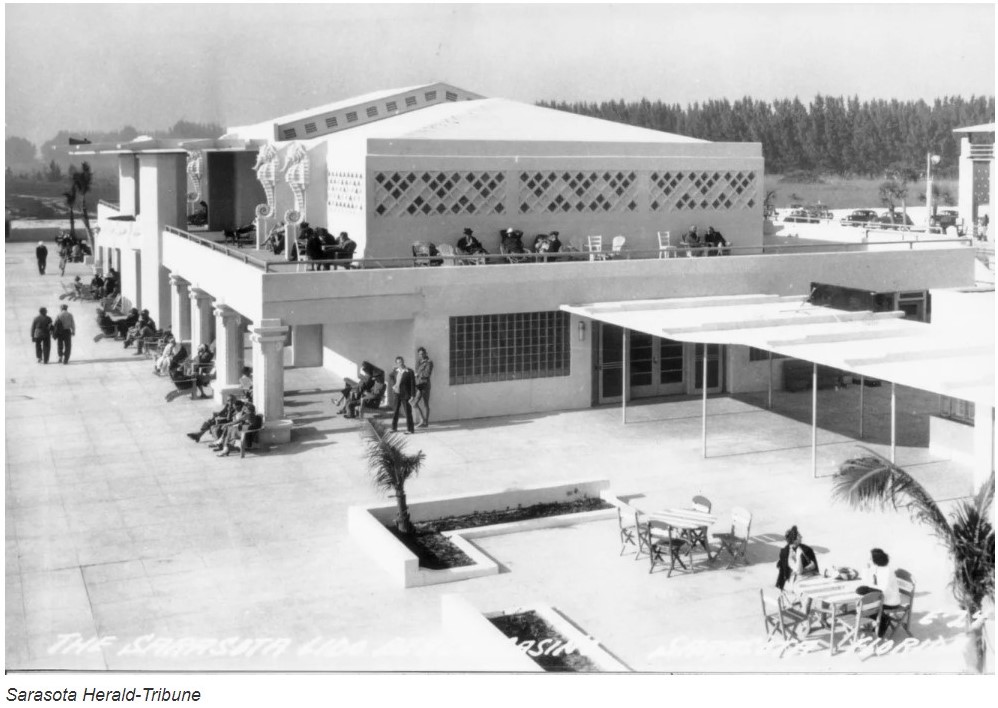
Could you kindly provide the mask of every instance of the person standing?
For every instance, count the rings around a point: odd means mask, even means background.
[[[60,312],[53,325],[53,332],[57,341],[57,352],[59,360],[62,364],[68,364],[71,353],[72,343],[72,337],[75,336],[75,322],[71,313],[69,313],[67,304],[62,304]]]
[[[430,415],[430,380],[433,369],[433,363],[424,347],[419,347],[417,351],[417,361],[415,369],[415,378],[416,392],[413,399],[413,404],[420,419],[418,427],[428,427]]]
[[[51,332],[53,324],[52,320],[47,314],[47,310],[44,306],[39,309],[39,315],[35,317],[31,325],[31,337],[35,345],[35,351],[38,363],[48,364],[50,355],[51,343]]]
[[[39,273],[43,276],[45,273],[47,260],[48,250],[42,241],[39,241],[36,250],[36,256]]]
[[[396,357],[395,362],[396,366],[391,375],[391,383],[395,396],[394,409],[392,423],[392,431],[397,432],[399,417],[401,408],[405,410],[407,433],[410,434],[414,433],[411,399],[416,391],[414,371],[406,366],[403,357]]]

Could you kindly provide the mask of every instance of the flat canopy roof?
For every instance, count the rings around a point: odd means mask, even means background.
[[[995,123],[988,124],[984,124],[954,129],[953,132],[964,133],[986,133],[995,132]]]
[[[244,151],[255,150],[268,141],[259,139],[229,138],[162,138],[140,137],[131,141],[116,143],[90,143],[71,146],[68,154],[75,155],[141,153],[173,153],[197,150],[220,151]]]
[[[994,331],[986,326],[972,332],[906,320],[902,312],[847,311],[810,304],[805,296],[747,295],[594,303],[580,306],[562,305],[561,310],[583,317],[669,339],[686,342],[745,345],[874,378],[969,401],[994,406]]]

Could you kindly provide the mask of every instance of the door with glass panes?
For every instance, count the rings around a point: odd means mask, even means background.
[[[687,372],[689,368],[687,361],[692,355],[691,347],[680,342],[661,338],[641,332],[629,330],[627,334],[627,368],[628,398],[638,398],[687,393]],[[601,404],[621,401],[624,382],[624,348],[623,329],[613,325],[603,324],[600,328],[597,369],[598,373],[598,399]]]

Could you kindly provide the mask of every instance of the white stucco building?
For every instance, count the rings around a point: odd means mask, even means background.
[[[886,294],[894,308],[923,300],[927,290],[974,284],[974,253],[965,244],[845,246],[838,244],[772,250],[763,242],[763,157],[759,143],[712,143],[475,94],[439,83],[363,96],[233,129],[216,140],[140,140],[118,145],[84,146],[79,152],[119,153],[120,202],[100,205],[98,254],[102,263],[120,268],[125,299],[148,309],[183,339],[216,343],[219,393],[236,383],[244,358],[253,358],[256,397],[272,440],[287,440],[291,425],[283,417],[283,366],[319,366],[352,377],[363,360],[389,370],[396,354],[411,360],[416,347],[425,346],[434,360],[433,416],[440,420],[577,408],[638,397],[765,389],[770,363],[748,347],[683,342],[578,316],[561,308],[579,304],[758,294],[807,296],[816,282]],[[532,235],[557,229],[563,243],[584,245],[589,235],[626,236],[625,250],[613,258],[477,266],[413,267],[412,242],[455,244],[467,226],[496,254],[500,230],[511,227]],[[257,246],[272,225],[285,220],[293,230],[304,221],[336,233],[347,230],[358,244],[353,270],[312,271],[259,250],[219,246],[222,229],[246,225],[258,217]],[[731,256],[688,258],[660,250],[660,234],[671,233],[672,242],[691,226],[717,228],[734,247]],[[209,204],[207,231],[186,228],[190,204],[202,199]]]

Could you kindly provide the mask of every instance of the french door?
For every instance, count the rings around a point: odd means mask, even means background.
[[[636,331],[627,331],[626,364],[628,399],[673,395],[681,395],[700,392],[702,384],[702,348]],[[625,348],[622,328],[613,325],[601,324],[597,355],[598,403],[620,402],[624,389],[624,360]],[[711,345],[707,348],[708,360],[708,391],[720,391],[722,386],[721,346]]]

